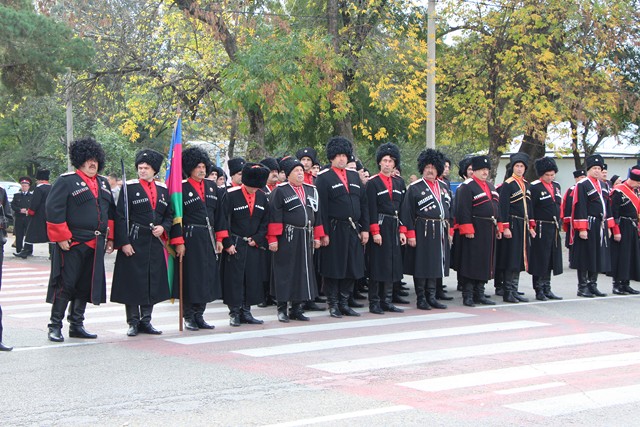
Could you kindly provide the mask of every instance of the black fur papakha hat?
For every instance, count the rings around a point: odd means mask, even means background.
[[[140,163],[145,163],[149,165],[153,169],[156,174],[160,171],[160,168],[164,159],[163,155],[155,150],[149,149],[144,149],[137,152],[135,159],[135,163],[136,169]]]
[[[201,163],[203,163],[207,169],[210,162],[209,157],[205,151],[197,147],[189,147],[183,151],[182,156],[182,161],[183,173],[188,177],[190,176],[192,171]]]
[[[401,157],[399,149],[397,145],[393,143],[384,143],[378,147],[376,154],[376,163],[379,164],[383,157],[388,155],[394,160],[396,168],[400,166]]]
[[[36,172],[36,180],[49,180],[50,176],[50,171],[47,169],[41,169]]]
[[[227,167],[228,165],[230,175],[232,176],[241,171],[246,162],[244,158],[240,157],[234,157],[236,158],[229,159],[227,162]]]
[[[242,169],[242,184],[249,187],[259,188],[263,188],[266,184],[270,171],[268,168],[261,164],[257,163],[250,163],[245,163]]]
[[[281,170],[284,172],[286,177],[288,177],[295,167],[300,166],[304,168],[302,164],[297,158],[291,157],[287,157],[283,159],[282,159],[280,163]]]
[[[539,177],[550,171],[558,172],[558,168],[556,163],[554,159],[549,157],[543,157],[536,160],[535,165],[536,172]]]
[[[513,167],[516,163],[520,162],[524,164],[525,168],[525,170],[528,169],[529,159],[529,155],[526,153],[515,153],[510,155],[510,165],[512,170],[514,168]]]
[[[261,164],[265,166],[271,171],[280,171],[280,166],[276,158],[269,157],[260,161]]]
[[[459,166],[458,175],[464,180],[468,179],[467,178],[467,170],[468,168],[471,164],[472,157],[466,157],[462,159],[461,159],[458,165]]]
[[[418,171],[422,174],[425,167],[430,164],[436,168],[437,174],[439,177],[444,172],[445,164],[444,159],[444,155],[439,151],[432,149],[426,149],[421,152],[418,158]]]
[[[338,154],[344,154],[348,157],[352,155],[353,149],[351,142],[345,138],[340,136],[336,136],[331,138],[328,142],[326,148],[327,157],[329,161],[333,160]]]
[[[586,169],[587,171],[591,168],[595,166],[599,166],[604,169],[604,160],[602,156],[598,154],[593,154],[595,155],[591,155],[586,158]]]
[[[486,168],[491,169],[491,162],[488,156],[484,155],[479,155],[481,156],[476,156],[471,159],[471,164],[474,171],[480,170]]]
[[[296,153],[296,158],[300,160],[304,157],[308,157],[312,160],[312,164],[317,162],[317,153],[315,149],[311,147],[306,147],[299,149]]]
[[[73,166],[78,170],[87,160],[94,159],[98,162],[98,171],[102,170],[105,164],[105,153],[102,147],[95,139],[88,137],[89,138],[79,139],[72,142],[69,148],[69,157]]]

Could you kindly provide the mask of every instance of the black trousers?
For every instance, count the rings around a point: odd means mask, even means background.
[[[16,247],[16,252],[21,252],[23,248],[24,240],[27,229],[30,219],[29,217],[23,214],[19,213],[15,215],[14,224],[14,231]]]

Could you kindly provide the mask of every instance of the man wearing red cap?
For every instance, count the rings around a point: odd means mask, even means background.
[[[16,252],[14,256],[25,258],[32,253],[33,248],[32,245],[25,245],[24,239],[30,220],[28,213],[28,211],[33,193],[30,189],[32,182],[31,178],[25,176],[18,179],[22,190],[14,194],[11,204],[14,214],[14,232],[16,248]]]

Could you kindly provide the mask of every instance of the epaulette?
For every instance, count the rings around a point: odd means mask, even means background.
[[[162,182],[156,181],[155,180],[156,185],[160,187],[167,188],[168,188],[166,184]]]
[[[425,181],[422,179],[418,179],[409,184],[409,186],[412,186],[417,184],[421,182],[421,181]]]
[[[585,177],[583,178],[576,183],[577,184],[579,184],[585,181],[587,181],[590,179],[587,177]]]
[[[332,169],[328,168],[326,169],[324,169],[318,172],[318,176],[320,176],[320,175],[325,173],[330,170]]]
[[[471,181],[473,181],[473,178],[466,178],[468,179],[464,180],[462,184],[467,184]]]
[[[235,187],[231,187],[227,188],[227,193],[236,191],[241,190],[241,186],[233,186]]]
[[[61,176],[67,176],[72,175],[77,173],[74,171],[71,172],[67,172],[60,175]]]
[[[378,176],[380,174],[376,174],[372,176],[371,175],[369,179],[372,179]]]
[[[290,184],[286,181],[278,184],[277,183],[277,187],[284,186]]]
[[[535,185],[541,182],[539,179],[537,180],[536,180],[532,182],[531,181],[531,185]]]
[[[139,180],[137,179],[131,179],[126,181],[126,184],[135,184],[139,182]]]
[[[303,186],[305,185],[313,188],[317,188],[316,187],[315,185],[303,182]]]
[[[516,179],[514,178],[512,176],[508,178],[503,182],[506,183],[511,183]]]

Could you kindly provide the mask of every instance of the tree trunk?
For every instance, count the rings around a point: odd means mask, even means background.
[[[231,126],[229,136],[228,157],[233,159],[234,154],[237,136],[238,122],[238,113],[236,109],[231,112]]]
[[[577,123],[574,119],[570,119],[571,139],[571,148],[574,159],[575,170],[583,169],[583,165],[581,157],[580,158],[580,153],[578,141],[578,132]]]
[[[250,129],[249,144],[247,152],[247,157],[253,161],[258,161],[266,156],[267,152],[264,144],[265,134],[265,126],[264,117],[260,107],[255,105],[247,109],[247,112],[250,124]]]
[[[531,182],[538,179],[537,173],[535,170],[535,160],[545,156],[546,150],[545,142],[546,142],[547,129],[548,123],[543,124],[545,125],[540,125],[538,129],[532,126],[528,129],[523,138],[523,141],[518,152],[528,154],[530,159],[525,175],[525,179]]]

